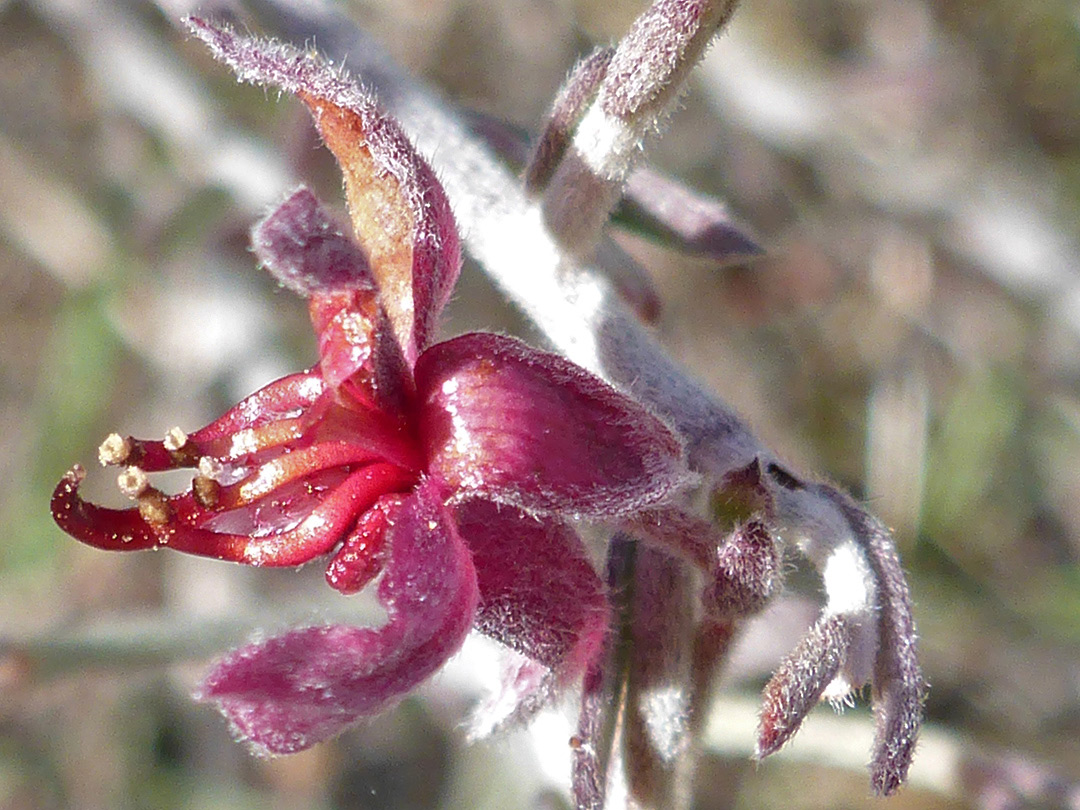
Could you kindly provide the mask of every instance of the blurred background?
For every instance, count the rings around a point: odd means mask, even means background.
[[[797,469],[845,484],[893,528],[911,581],[930,691],[928,737],[913,785],[886,804],[868,797],[864,747],[846,744],[869,723],[865,705],[834,721],[826,707],[813,715],[792,749],[754,768],[752,698],[814,612],[800,587],[756,626],[731,666],[699,773],[697,808],[1080,807],[1080,4],[1069,0],[747,0],[698,73],[652,163],[723,199],[769,251],[765,259],[724,269],[625,235],[619,241],[651,272],[665,306],[655,329],[673,354],[724,397]],[[188,696],[210,657],[235,641],[299,621],[370,615],[370,605],[333,597],[316,570],[264,572],[166,554],[108,555],[79,546],[50,522],[50,490],[75,460],[92,466],[99,441],[112,430],[148,437],[203,424],[254,388],[315,358],[304,306],[258,271],[246,245],[248,227],[298,177],[338,200],[338,179],[299,105],[237,83],[173,25],[184,4],[167,0],[0,0],[0,701],[0,808],[421,808],[560,807],[553,786],[567,737],[522,734],[469,747],[459,724],[479,692],[462,662],[398,709],[336,742],[285,760],[255,760],[230,739],[224,721]],[[534,130],[570,65],[594,43],[614,41],[644,7],[642,0],[352,0],[344,7],[404,65],[461,104]],[[446,330],[527,328],[468,264]],[[109,474],[88,479],[87,495],[118,504]]]

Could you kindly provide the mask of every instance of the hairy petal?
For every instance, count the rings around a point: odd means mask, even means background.
[[[881,795],[891,795],[903,784],[913,758],[928,689],[917,658],[917,634],[913,618],[910,594],[892,538],[880,522],[865,512],[847,495],[829,488],[825,495],[839,506],[861,542],[877,583],[878,600],[877,629],[879,636],[873,667],[873,697],[876,725],[876,732],[870,765],[872,787]]]
[[[277,86],[300,97],[310,109],[322,137],[339,162],[344,175],[347,200],[354,229],[379,284],[390,319],[406,357],[411,363],[426,345],[437,318],[450,295],[460,269],[460,247],[455,223],[444,191],[427,163],[421,158],[402,131],[351,78],[314,55],[285,44],[249,37],[194,17],[188,19],[189,29],[209,46],[216,57],[228,64],[243,82]]]
[[[720,201],[694,191],[679,182],[648,167],[640,167],[629,176],[622,200],[613,215],[617,223],[627,226],[665,245],[693,255],[703,256],[724,264],[734,264],[763,255],[764,251],[746,230],[735,222],[725,206]]]
[[[569,146],[574,128],[580,116],[593,98],[614,52],[609,46],[597,49],[578,63],[573,69],[555,98],[525,172],[525,188],[532,193],[544,189]]]
[[[216,703],[235,728],[236,733],[260,753],[290,754],[334,736],[360,719],[383,710],[429,676],[459,648],[472,623],[479,595],[471,558],[435,488],[428,480],[400,505],[389,530],[386,569],[377,594],[389,615],[388,623],[379,629],[323,625],[294,631],[232,652],[215,666],[201,686],[198,698]]]
[[[798,729],[808,713],[818,702],[839,671],[851,642],[850,628],[844,616],[836,615],[822,619],[810,630],[797,647],[784,661],[765,687],[755,756],[760,759],[780,749]]]
[[[455,512],[459,530],[472,552],[480,593],[476,629],[556,672],[561,680],[578,675],[599,648],[607,625],[608,609],[602,583],[587,559],[579,537],[568,525],[553,519],[538,519],[513,507],[500,505],[481,499],[471,499],[458,505]]]
[[[374,289],[375,282],[365,256],[353,240],[340,231],[312,192],[305,187],[299,187],[252,229],[252,248],[258,259],[281,284],[303,297],[308,297],[315,293],[346,289]]]
[[[491,334],[473,333],[433,346],[421,356],[416,367],[420,430],[431,470],[456,489],[529,510],[601,516],[622,515],[666,498],[687,481],[678,439],[658,420],[623,394],[561,357],[535,350],[516,340]]]

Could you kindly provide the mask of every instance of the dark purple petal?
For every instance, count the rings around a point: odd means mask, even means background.
[[[469,554],[431,481],[426,481],[399,506],[388,533],[387,563],[377,595],[390,616],[385,626],[376,629],[339,626],[309,627],[236,650],[217,664],[202,684],[198,698],[216,703],[239,735],[257,750],[268,754],[285,754],[301,750],[336,735],[361,718],[380,712],[428,677],[459,648],[473,622],[478,598],[477,582]]]
[[[252,248],[258,259],[282,285],[306,298],[314,293],[354,288],[374,289],[375,281],[363,253],[352,239],[342,234],[311,191],[304,186],[293,192],[252,229]]]
[[[496,640],[555,671],[562,680],[579,674],[601,644],[608,620],[607,603],[600,580],[586,557],[579,536],[567,525],[551,518],[540,520],[513,507],[498,505],[482,499],[471,499],[457,506],[456,515],[459,531],[472,552],[480,594],[476,628]]]
[[[446,195],[430,167],[418,154],[397,123],[378,108],[374,101],[346,74],[307,50],[276,42],[241,35],[232,30],[194,17],[188,19],[188,28],[208,45],[216,57],[230,66],[242,81],[263,85],[275,85],[300,97],[312,112],[317,128],[342,169],[353,227],[378,281],[386,309],[407,359],[412,362],[427,343],[438,316],[449,297],[460,269],[460,247],[455,223]]]
[[[433,346],[420,357],[416,369],[421,439],[427,453],[429,468],[452,488],[530,510],[596,516],[625,514],[665,499],[687,481],[679,441],[658,419],[599,379],[561,357],[535,350],[516,340],[491,334],[473,333]]]
[[[645,166],[630,174],[623,199],[613,214],[614,222],[631,228],[670,247],[694,255],[702,256],[724,264],[738,263],[763,255],[764,251],[744,227],[739,225],[720,201],[692,190],[681,183]]]

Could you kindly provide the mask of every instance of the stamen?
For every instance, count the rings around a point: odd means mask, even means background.
[[[176,452],[185,446],[188,440],[187,434],[178,426],[167,431],[163,443],[165,449],[171,452]]]
[[[132,444],[130,438],[123,437],[116,433],[110,433],[98,448],[99,460],[102,466],[117,465],[125,463],[132,452]]]
[[[131,499],[137,499],[145,492],[149,486],[149,480],[146,472],[138,467],[132,466],[125,470],[118,476],[117,481],[118,486],[121,492]]]

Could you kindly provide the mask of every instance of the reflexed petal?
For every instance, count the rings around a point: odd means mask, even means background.
[[[842,666],[851,642],[851,626],[844,616],[835,615],[820,620],[813,626],[797,647],[783,662],[765,687],[755,756],[760,760],[780,749],[798,729],[808,713],[817,703]]]
[[[561,357],[535,350],[516,340],[491,334],[473,333],[433,346],[420,357],[416,367],[421,437],[428,454],[429,468],[454,488],[532,510],[596,516],[620,515],[664,499],[686,482],[679,441],[658,419],[599,379]]]
[[[322,292],[346,289],[375,289],[375,282],[365,256],[353,240],[340,232],[312,192],[304,186],[293,192],[252,229],[252,248],[258,259],[280,283],[303,297]]]
[[[310,109],[321,135],[337,159],[344,174],[347,200],[355,231],[378,282],[390,319],[407,359],[412,363],[426,344],[438,316],[449,297],[460,269],[460,247],[455,224],[446,195],[429,166],[423,161],[395,121],[382,112],[354,81],[310,52],[279,43],[241,35],[192,16],[187,22],[191,31],[209,45],[215,56],[229,65],[243,82],[276,85],[300,97]]]
[[[399,506],[389,533],[386,569],[377,593],[389,616],[387,624],[377,629],[327,626],[305,628],[236,650],[217,664],[203,683],[199,698],[216,703],[240,735],[259,751],[272,754],[294,753],[338,734],[359,719],[381,711],[425,679],[459,648],[473,621],[477,603],[477,582],[470,556],[434,486],[427,481]]]
[[[568,678],[581,672],[600,645],[607,623],[607,603],[601,581],[588,561],[578,535],[567,524],[551,519],[539,520],[515,508],[473,498],[455,507],[459,531],[472,552],[480,593],[477,628],[489,636]]]
[[[328,584],[343,594],[359,593],[383,569],[385,546],[392,519],[405,496],[395,494],[384,496],[362,515],[328,565],[325,575]]]

